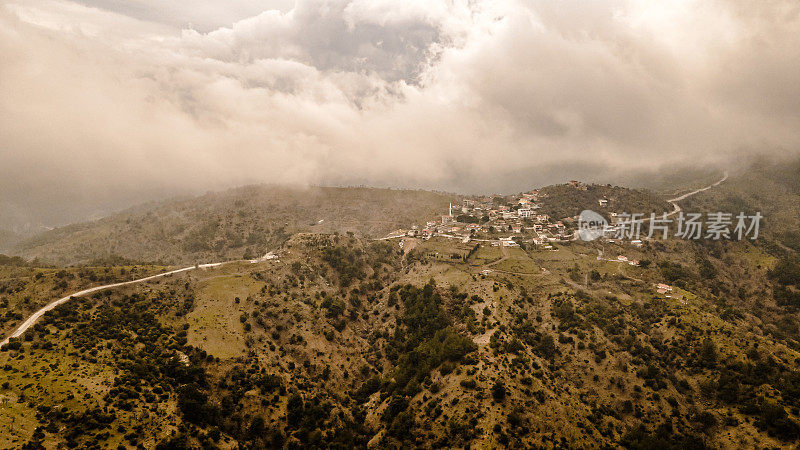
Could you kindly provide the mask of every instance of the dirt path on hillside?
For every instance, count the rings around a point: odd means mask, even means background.
[[[419,240],[414,238],[408,238],[403,240],[404,244],[403,245],[403,250],[405,255],[407,255],[417,247],[419,243]]]
[[[729,175],[725,170],[723,178],[705,187],[686,193],[666,201],[673,206],[673,211],[666,213],[666,217],[670,217],[681,212],[682,209],[678,203],[679,202],[699,193],[706,191],[721,184],[728,179]],[[643,223],[649,222],[651,218],[649,217],[637,219]],[[661,219],[661,217],[656,216],[656,219]]]
[[[98,286],[79,291],[61,298],[55,301],[50,303],[37,311],[21,324],[11,335],[0,342],[0,348],[9,343],[10,339],[19,337],[32,326],[46,313],[76,297],[80,297],[103,290],[140,283],[170,275],[189,271],[200,268],[209,268],[219,266],[229,262],[212,263],[196,265],[170,271],[134,280]]]
[[[667,214],[668,217],[678,213],[683,209],[677,203],[701,192],[703,192],[719,185],[728,179],[729,175],[725,170],[723,178],[708,186],[692,191],[669,200],[666,202],[673,204],[673,211]]]

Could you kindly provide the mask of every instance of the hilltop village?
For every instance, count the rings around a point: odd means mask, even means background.
[[[405,236],[427,239],[436,236],[452,239],[458,239],[465,243],[473,241],[490,243],[495,246],[537,245],[544,249],[553,249],[552,243],[576,240],[578,216],[555,218],[541,211],[548,199],[548,193],[536,189],[509,196],[498,195],[469,197],[464,199],[461,204],[451,204],[447,213],[423,224],[415,225],[406,230],[397,230],[386,238],[395,238]],[[579,191],[587,191],[588,185],[572,180],[569,185]],[[609,200],[603,197],[599,197],[596,204],[598,209],[607,208]],[[613,212],[607,212],[613,221],[617,214]]]
[[[581,198],[573,205],[572,211],[578,212],[584,209],[593,209],[608,219],[607,234],[599,238],[599,242],[612,245],[608,247],[602,246],[598,249],[597,260],[638,267],[649,265],[649,261],[641,262],[638,258],[648,238],[625,240],[615,239],[614,235],[621,224],[620,218],[625,215],[615,210],[626,212],[638,206],[653,210],[668,207],[668,203],[643,203],[620,197],[616,187],[586,184],[572,179],[568,184],[558,185],[555,196],[548,193],[547,188],[531,190],[513,195],[476,196],[464,198],[460,204],[450,204],[445,214],[421,224],[398,230],[381,239],[386,240],[399,239],[399,247],[405,250],[414,248],[407,238],[424,240],[445,239],[466,244],[473,243],[479,246],[488,245],[501,248],[506,255],[508,247],[519,247],[527,251],[534,249],[557,252],[559,245],[578,240],[579,214],[557,218],[544,212],[566,209],[553,207],[565,198]],[[663,283],[652,283],[651,290],[662,298],[675,298],[681,301],[683,296],[674,292],[671,285]],[[492,273],[492,268],[486,267],[482,274]],[[612,253],[607,256],[602,249]]]

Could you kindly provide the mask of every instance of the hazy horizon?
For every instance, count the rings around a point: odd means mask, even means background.
[[[664,168],[736,167],[753,154],[796,155],[800,144],[800,4],[777,0],[751,4],[739,1],[683,2],[606,1],[596,2],[409,2],[240,0],[221,4],[200,0],[178,5],[150,1],[78,0],[11,0],[0,7],[0,207],[4,212],[0,227],[57,225],[103,214],[144,201],[256,183],[389,186],[463,192],[510,192],[573,178],[607,182]]]
[[[72,190],[64,192],[50,192],[50,197],[38,200],[29,197],[19,205],[4,204],[6,215],[0,225],[0,229],[24,235],[34,234],[52,228],[104,218],[132,208],[143,207],[175,199],[189,198],[251,186],[281,186],[297,188],[317,187],[352,188],[358,187],[405,190],[423,190],[449,193],[459,195],[509,195],[554,184],[563,184],[573,179],[588,183],[618,185],[632,188],[659,189],[670,176],[681,174],[684,178],[668,185],[685,189],[699,185],[709,177],[725,171],[720,167],[671,167],[663,173],[652,171],[620,173],[610,173],[594,166],[580,166],[561,171],[553,171],[549,174],[525,172],[505,177],[501,180],[484,180],[474,189],[464,189],[456,185],[439,186],[435,185],[405,185],[388,182],[381,184],[355,180],[346,181],[324,180],[318,183],[303,184],[273,183],[267,180],[260,182],[219,186],[215,189],[154,190],[144,189],[138,191],[97,193],[84,190]],[[506,188],[495,188],[502,185]]]

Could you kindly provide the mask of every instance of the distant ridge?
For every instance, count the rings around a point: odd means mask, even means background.
[[[137,206],[102,219],[60,227],[23,241],[13,247],[11,253],[59,265],[84,264],[94,260],[120,257],[132,260],[173,264],[190,263],[221,259],[249,258],[277,245],[295,232],[304,231],[352,233],[363,236],[382,235],[403,225],[421,221],[440,214],[458,196],[419,190],[406,190],[357,187],[318,187],[300,188],[266,185],[251,185],[189,198],[185,197]]]

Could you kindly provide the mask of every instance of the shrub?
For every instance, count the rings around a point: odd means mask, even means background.
[[[502,380],[497,380],[493,385],[491,389],[492,396],[495,401],[501,402],[505,399],[506,395],[506,389],[505,385]]]

